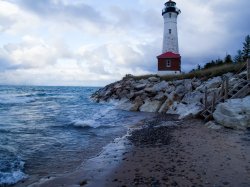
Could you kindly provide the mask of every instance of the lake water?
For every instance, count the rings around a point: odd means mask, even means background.
[[[116,109],[113,104],[94,103],[89,96],[99,88],[75,87],[39,87],[17,86],[0,86],[0,186],[4,186],[14,184],[22,180],[28,180],[32,183],[44,177],[71,172],[73,171],[86,160],[93,157],[100,152],[102,148],[117,138],[122,136],[127,132],[127,128],[141,118],[138,113],[127,112]]]

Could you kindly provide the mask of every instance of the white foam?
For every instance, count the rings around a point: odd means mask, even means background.
[[[23,179],[27,177],[26,174],[20,171],[15,171],[10,173],[6,172],[0,172],[0,186],[3,185],[10,185],[14,184]]]
[[[93,120],[82,120],[76,119],[78,120],[73,120],[72,124],[74,125],[72,126],[80,127],[84,127],[82,128],[86,127],[93,128],[97,128],[101,126],[102,125],[95,122],[97,121]]]

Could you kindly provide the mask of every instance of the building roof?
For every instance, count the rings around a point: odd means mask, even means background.
[[[172,52],[167,52],[162,54],[156,57],[159,59],[160,58],[181,58],[180,54],[176,54]]]

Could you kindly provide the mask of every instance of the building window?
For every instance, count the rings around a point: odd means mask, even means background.
[[[172,14],[170,12],[169,14],[169,18],[171,18]]]
[[[171,60],[166,60],[166,67],[171,67]]]
[[[171,34],[171,29],[169,29],[169,34]]]

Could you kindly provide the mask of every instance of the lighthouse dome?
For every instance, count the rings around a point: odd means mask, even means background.
[[[166,14],[167,13],[174,12],[172,13],[177,13],[177,15],[181,13],[181,12],[176,6],[176,2],[175,2],[171,0],[169,0],[169,1],[165,3],[165,7],[162,11],[162,15]]]

